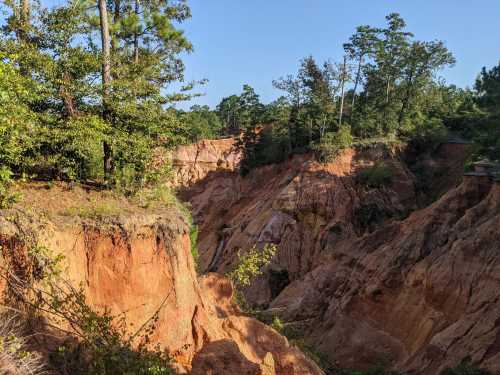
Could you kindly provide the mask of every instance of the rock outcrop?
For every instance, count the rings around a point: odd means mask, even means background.
[[[429,207],[414,213],[406,220],[389,224],[381,229],[356,240],[343,241],[337,245],[326,261],[304,277],[288,286],[270,306],[288,321],[307,321],[312,342],[332,359],[348,367],[368,366],[379,358],[389,358],[394,366],[414,374],[439,374],[446,366],[454,366],[467,356],[494,374],[500,373],[500,348],[498,344],[500,307],[500,185],[471,178]]]
[[[319,164],[309,156],[297,156],[282,164],[263,167],[253,171],[244,178],[237,173],[224,170],[213,171],[186,190],[183,195],[191,203],[195,220],[200,225],[199,246],[201,257],[201,268],[205,271],[226,272],[236,262],[238,249],[245,250],[255,244],[274,243],[279,245],[280,250],[270,271],[246,294],[254,304],[265,306],[281,291],[283,282],[296,280],[314,268],[335,241],[359,235],[386,220],[403,216],[416,207],[415,179],[401,161],[398,152],[379,148],[364,152],[346,151],[334,163]],[[377,160],[383,160],[394,176],[393,183],[380,189],[369,189],[358,182],[359,172],[373,166]]]
[[[180,373],[190,372],[192,367],[193,374],[233,374],[236,368],[244,374],[266,375],[273,374],[322,374],[321,370],[276,332],[258,321],[244,316],[232,302],[232,287],[228,281],[215,274],[205,276],[198,282],[191,251],[188,226],[182,216],[174,209],[153,213],[142,210],[106,217],[84,219],[74,216],[62,215],[52,211],[50,215],[43,215],[41,206],[34,213],[22,207],[14,210],[0,211],[0,266],[21,265],[28,260],[27,252],[36,237],[36,246],[42,246],[64,256],[65,269],[64,278],[75,286],[82,285],[89,305],[99,310],[108,309],[113,314],[124,314],[127,322],[136,329],[158,312],[158,319],[150,339],[152,344],[158,344],[170,353]],[[39,197],[57,196],[61,205],[66,201],[64,189],[55,188],[46,192],[29,188],[24,192]],[[0,291],[5,292],[6,285],[0,283]]]
[[[237,168],[241,158],[241,153],[236,146],[236,140],[233,138],[227,138],[216,140],[203,140],[192,145],[180,146],[172,152],[170,156],[173,168],[173,185],[183,187],[189,186],[203,179],[209,174],[214,171],[220,171],[222,170],[233,171]]]
[[[247,249],[255,244],[276,243],[280,251],[264,276],[247,291],[247,298],[255,305],[264,308],[270,316],[278,315],[291,325],[297,325],[311,344],[327,355],[332,364],[349,368],[367,368],[384,358],[395,368],[410,374],[433,375],[471,355],[473,361],[496,374],[500,372],[500,302],[500,185],[487,177],[461,177],[468,146],[445,144],[433,154],[419,161],[418,170],[425,175],[428,196],[422,199],[420,175],[412,173],[405,162],[404,150],[346,151],[334,163],[318,164],[306,155],[298,156],[281,164],[255,169],[245,178],[227,170],[212,170],[202,179],[184,189],[183,197],[191,203],[200,231],[201,262],[203,270],[225,272],[235,263],[238,249]],[[381,160],[393,171],[392,184],[371,189],[359,181],[359,172]]]

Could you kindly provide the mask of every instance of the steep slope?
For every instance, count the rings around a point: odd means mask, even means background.
[[[266,306],[280,291],[285,283],[301,277],[320,263],[326,249],[325,244],[343,238],[354,237],[372,229],[377,223],[389,219],[403,216],[416,207],[415,182],[413,176],[400,160],[399,151],[378,148],[363,152],[347,151],[333,163],[323,165],[316,162],[309,156],[297,156],[283,164],[264,167],[253,171],[243,179],[238,173],[223,169],[208,172],[206,177],[184,190],[183,197],[191,203],[196,222],[200,225],[199,246],[201,257],[201,266],[204,271],[215,271],[224,273],[236,262],[238,249],[247,249],[255,244],[274,243],[279,245],[280,251],[271,269],[247,295],[257,305]],[[358,173],[373,165],[377,160],[383,160],[394,175],[393,184],[379,189],[371,189],[358,182]]]
[[[291,325],[296,327],[335,364],[350,368],[369,367],[382,359],[411,374],[439,374],[444,367],[455,365],[467,356],[496,374],[500,372],[498,336],[500,255],[500,186],[486,178],[469,176],[460,184],[467,149],[466,145],[444,144],[437,152],[419,160],[418,169],[426,174],[427,192],[439,199],[428,207],[420,208],[423,200],[419,188],[420,176],[416,176],[406,167],[404,150],[375,149],[364,151],[347,151],[333,163],[322,165],[305,156],[298,156],[282,164],[257,169],[244,179],[228,169],[210,170],[205,177],[183,190],[183,197],[191,202],[200,230],[201,263],[204,270],[225,272],[235,263],[238,250],[269,242],[279,245],[279,253],[263,277],[247,291],[247,297],[253,304],[266,308],[269,316],[278,315]],[[375,188],[366,187],[358,178],[360,171],[381,160],[394,172],[391,185]]]
[[[152,344],[158,344],[170,353],[176,363],[180,374],[190,371],[194,374],[232,374],[235,369],[245,374],[321,374],[320,370],[276,332],[259,322],[244,316],[232,303],[232,288],[228,281],[216,275],[207,275],[198,282],[194,267],[187,224],[175,208],[147,210],[91,190],[86,192],[79,188],[53,187],[46,188],[40,184],[23,189],[25,200],[13,210],[0,211],[0,263],[2,270],[9,266],[18,273],[28,266],[31,245],[43,246],[65,257],[64,278],[75,286],[82,285],[89,305],[100,310],[109,309],[112,314],[124,314],[130,327],[139,327],[158,312],[155,329],[150,338]],[[116,204],[119,211],[115,213],[101,209],[97,212],[98,205]],[[80,204],[78,215],[68,209]],[[0,288],[2,294],[6,292],[7,285],[2,281]],[[229,357],[232,367],[225,367]],[[91,215],[89,206],[94,210]]]
[[[338,243],[328,261],[285,289],[272,305],[286,320],[307,322],[312,341],[333,360],[349,367],[371,364],[381,357],[389,358],[395,366],[417,374],[438,374],[444,367],[455,365],[467,356],[496,374],[500,372],[500,348],[498,344],[500,307],[500,185],[470,177],[459,187],[428,208],[414,213],[406,220],[388,225],[382,229],[354,241]]]

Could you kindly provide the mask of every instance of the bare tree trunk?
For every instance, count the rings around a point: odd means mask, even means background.
[[[134,63],[137,65],[139,62],[139,37],[137,32],[135,32],[134,35]],[[140,8],[140,0],[135,0],[135,12],[136,16],[139,16]]]
[[[106,0],[98,0],[98,4],[100,19],[102,50],[102,80],[103,90],[102,94],[103,110],[103,116],[106,121],[110,121],[109,98],[110,94],[111,74],[111,70],[110,36],[108,20],[108,14],[106,4]],[[111,146],[107,141],[103,141],[104,164],[103,162],[105,179],[108,181],[113,171],[113,154]]]
[[[114,0],[114,4],[113,21],[116,25],[119,22],[121,14],[120,13],[121,0]],[[114,54],[115,53],[118,47],[118,42],[116,32],[115,32],[111,38],[111,50]]]
[[[402,107],[399,114],[398,123],[398,124],[400,128],[404,119],[406,110],[409,104],[411,97],[413,82],[413,72],[412,72],[407,82],[407,88],[405,97],[402,104]]]
[[[59,93],[63,102],[65,110],[65,113],[68,118],[73,118],[78,117],[78,111],[77,111],[74,97],[71,93],[67,88],[71,85],[72,81],[72,77],[69,73],[65,72],[63,75],[63,82],[59,89]]]
[[[387,78],[386,93],[386,102],[388,105],[389,101],[390,85],[390,77]]]
[[[17,38],[21,41],[25,41],[27,38],[27,27],[29,26],[30,18],[30,5],[29,0],[20,0],[19,9],[19,25],[16,30],[16,34]]]
[[[357,89],[359,84],[361,74],[361,70],[364,56],[362,55],[361,55],[358,61],[358,66],[356,76],[355,83],[353,91],[353,95],[351,105],[352,111],[354,108],[355,102]]]
[[[341,101],[340,105],[339,122],[339,126],[343,125],[342,124],[343,114],[344,105],[345,93],[346,70],[346,67],[347,61],[345,56],[342,68],[341,88]]]
[[[29,0],[21,0],[21,20],[23,27],[25,27],[29,25],[30,17],[30,5]]]

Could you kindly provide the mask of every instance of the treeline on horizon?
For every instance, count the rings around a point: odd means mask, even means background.
[[[477,157],[499,159],[500,147],[499,137],[500,66],[480,72],[474,90],[460,89],[441,80],[437,74],[442,68],[453,65],[454,58],[441,41],[419,42],[407,29],[404,21],[398,13],[386,16],[386,27],[360,26],[344,45],[345,59],[339,62],[318,62],[312,57],[303,58],[297,73],[277,79],[273,83],[284,95],[265,106],[251,86],[245,85],[241,94],[224,98],[215,110],[202,106],[194,106],[188,111],[176,110],[174,104],[200,95],[195,91],[206,82],[185,82],[182,54],[191,52],[194,48],[179,27],[192,16],[186,0],[158,2],[87,0],[70,0],[59,6],[48,9],[26,0],[4,2],[1,6],[5,16],[0,35],[0,165],[4,176],[14,174],[41,178],[103,182],[111,186],[119,184],[146,184],[155,181],[164,174],[163,150],[202,139],[241,134],[239,145],[245,154],[241,169],[243,175],[256,166],[282,161],[293,154],[314,151],[320,161],[330,160],[342,149],[356,144],[367,145],[378,143],[409,142],[423,150],[441,141],[451,130],[475,141]]]
[[[285,94],[267,106],[260,103],[259,97],[250,86],[244,85],[242,95],[234,95],[223,99],[216,109],[226,133],[243,134],[242,144],[245,154],[241,170],[245,174],[256,166],[281,161],[293,154],[314,151],[320,161],[332,160],[340,150],[354,145],[367,146],[377,144],[408,143],[418,152],[430,151],[449,136],[460,136],[474,142],[474,157],[500,160],[500,64],[490,70],[484,68],[477,77],[474,89],[462,89],[446,83],[438,74],[442,69],[454,65],[455,59],[442,41],[419,41],[407,30],[405,21],[398,13],[387,15],[385,28],[360,26],[344,45],[345,59],[339,62],[328,61],[321,63],[310,56],[303,59],[296,74],[283,77],[273,82],[273,86]],[[269,125],[259,129],[262,124]]]

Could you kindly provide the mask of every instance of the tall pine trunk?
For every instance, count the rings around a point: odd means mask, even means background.
[[[30,5],[29,0],[21,0],[21,19],[24,27],[25,27],[29,24],[30,12]]]
[[[30,4],[29,0],[20,0],[19,7],[19,24],[16,30],[16,34],[17,38],[21,41],[26,41],[27,37],[27,31],[30,21]]]
[[[134,63],[137,65],[139,62],[139,37],[137,31],[134,34]],[[140,0],[135,0],[135,7],[134,11],[137,17],[139,17],[140,7]]]
[[[359,56],[357,71],[355,80],[355,84],[353,90],[353,95],[351,105],[352,111],[354,110],[355,100],[356,98],[356,94],[360,79],[361,75],[361,70],[363,62],[364,55]]]
[[[398,119],[398,125],[400,129],[404,119],[406,111],[410,102],[412,90],[413,88],[413,71],[407,81],[407,88],[405,97],[402,104]]]
[[[113,22],[116,26],[120,20],[121,14],[120,9],[121,5],[121,1],[119,0],[114,0],[113,21]],[[118,39],[116,30],[111,39],[111,50],[113,54],[115,53],[118,47]]]
[[[346,57],[344,57],[344,60],[342,68],[341,88],[341,101],[340,105],[339,122],[339,126],[343,125],[342,124],[344,106],[345,92],[345,82],[347,77],[346,70],[346,63],[347,65]]]
[[[106,4],[106,0],[98,0],[98,4],[100,19],[102,50],[102,81],[103,89],[102,94],[103,118],[110,123],[111,118],[110,113],[109,102],[111,78],[111,69],[110,36],[108,20],[108,14]],[[103,163],[105,180],[108,182],[113,172],[113,152],[110,144],[105,140],[103,144],[104,161]]]

